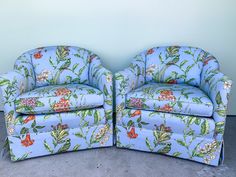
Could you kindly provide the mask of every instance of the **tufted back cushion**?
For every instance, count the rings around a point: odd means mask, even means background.
[[[159,47],[150,49],[146,53],[146,82],[150,82],[171,83],[183,83],[195,86],[200,86],[200,81],[201,73],[203,65],[203,57],[205,52],[201,49],[192,47],[190,47],[168,46],[170,47]]]
[[[52,46],[50,47],[44,47],[35,49],[27,52],[31,59],[35,74],[36,86],[37,87],[56,84],[77,83],[83,83],[88,84],[88,78],[89,62],[90,52],[84,49],[76,47],[64,46]]]

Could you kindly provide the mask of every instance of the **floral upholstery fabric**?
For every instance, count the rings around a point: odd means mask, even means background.
[[[200,86],[200,77],[203,65],[203,57],[204,53],[200,48],[186,47],[173,46],[171,47],[159,47],[153,48],[147,51],[146,56],[146,82],[150,82],[173,83],[184,83],[196,86]]]
[[[211,101],[208,97],[203,91],[198,88],[189,85],[177,84],[167,84],[155,83],[151,83],[143,86],[128,93],[126,97],[126,107],[140,109],[156,111],[183,114],[189,115],[204,116],[208,117],[212,116],[213,110],[213,105]]]
[[[128,130],[132,127],[143,128],[143,129],[152,130],[158,130],[167,132],[172,133],[183,134],[183,130],[184,131],[189,135],[196,136],[200,136],[204,135],[204,136],[209,138],[213,138],[215,133],[215,121],[211,118],[209,118],[194,116],[175,114],[166,113],[162,112],[157,112],[142,110],[131,109],[127,109],[124,111],[124,115],[122,119],[118,120],[117,121],[117,125],[124,127]]]
[[[16,98],[15,104],[16,106],[16,112],[26,114],[41,114],[46,113],[63,112],[84,109],[95,108],[103,105],[104,100],[103,99],[103,95],[101,91],[97,89],[90,86],[79,84],[69,84],[67,85],[61,85],[40,87],[33,90],[25,93]]]
[[[169,47],[158,47],[143,51],[135,57],[129,67],[115,74],[116,96],[116,130],[117,134],[116,139],[117,143],[117,147],[159,153],[191,160],[216,166],[220,164],[223,160],[223,139],[229,95],[231,89],[232,81],[219,71],[219,64],[215,57],[209,53],[201,49],[192,47],[171,46]],[[174,102],[179,99],[192,102],[190,103],[197,103],[198,107],[192,105],[188,108],[184,109],[185,106]],[[181,92],[172,90],[169,88],[183,88],[185,87],[190,88],[182,92],[196,92],[185,97]],[[161,93],[163,87],[168,87],[169,91]],[[175,110],[176,109],[182,112],[165,112]],[[137,99],[130,101],[131,96]],[[207,104],[209,109],[203,109]],[[161,107],[166,104],[171,106]],[[140,101],[138,98],[146,98]],[[174,104],[173,110],[170,107]],[[182,115],[188,113],[188,115]]]
[[[96,148],[107,147],[112,146],[113,142],[113,132],[111,128],[111,124],[100,124],[95,126],[89,126],[66,129],[64,125],[56,126],[51,132],[33,133],[27,133],[20,136],[10,136],[8,137],[10,145],[10,153],[12,161],[16,161],[23,160],[29,158],[42,156],[54,154],[71,151],[75,151],[87,149]]]
[[[96,125],[105,124],[106,122],[105,116],[105,112],[103,108],[99,108],[97,109],[79,110],[75,111],[58,113],[52,114],[46,114],[28,115],[24,115],[18,116],[16,120],[14,122],[15,127],[15,131],[14,134],[19,135],[23,135],[27,133],[35,133],[50,132],[57,128],[61,127],[64,129],[71,129],[79,127],[96,126]]]
[[[43,86],[53,84],[79,83],[83,83],[88,84],[88,77],[89,61],[90,55],[89,51],[81,48],[64,46],[53,46],[51,47],[44,47],[36,49],[29,51],[25,55],[31,59],[35,74],[36,80],[36,86]]]
[[[0,86],[4,103],[4,113],[7,132],[7,140],[10,152],[11,160],[15,161],[40,156],[84,149],[113,146],[113,125],[112,116],[113,112],[112,108],[113,104],[112,95],[113,88],[112,81],[112,73],[103,67],[99,57],[90,51],[78,47],[62,46],[54,46],[52,47],[44,47],[28,51],[21,55],[16,61],[13,71],[0,75]]]

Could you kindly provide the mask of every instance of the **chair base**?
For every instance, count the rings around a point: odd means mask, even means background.
[[[111,124],[105,124],[103,125],[98,125],[89,127],[69,129],[63,129],[61,128],[50,132],[38,133],[32,133],[24,135],[18,136],[8,136],[10,151],[11,161],[17,161],[26,159],[36,157],[54,154],[71,151],[75,151],[79,150],[95,148],[113,146],[113,128]]]
[[[223,158],[223,141],[218,141],[214,139],[207,138],[200,136],[191,136],[173,133],[157,131],[150,130],[142,128],[138,128],[134,127],[136,132],[131,132],[124,127],[117,125],[116,128],[116,146],[119,148],[124,148],[143,151],[163,154],[176,157],[187,159],[214,166],[218,166],[222,162]]]

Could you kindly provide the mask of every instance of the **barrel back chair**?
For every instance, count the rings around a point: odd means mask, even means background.
[[[219,64],[215,57],[209,53],[199,48],[180,46],[168,46],[166,47],[156,47],[142,52],[134,57],[129,67],[115,74],[116,92],[116,135],[117,147],[159,153],[181,158],[188,159],[216,166],[220,163],[223,157],[223,137],[225,125],[227,106],[232,81],[219,71]]]
[[[4,102],[4,111],[7,130],[7,140],[10,150],[10,156],[13,161],[22,160],[28,158],[69,151],[109,146],[113,145],[112,105],[112,73],[103,67],[99,58],[97,55],[83,48],[67,46],[52,46],[34,49],[26,52],[19,57],[15,62],[14,71],[4,74],[0,76],[0,85]]]

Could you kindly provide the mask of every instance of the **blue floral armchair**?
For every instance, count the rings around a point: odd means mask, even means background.
[[[157,47],[143,52],[136,56],[128,68],[115,74],[116,94],[116,136],[117,147],[159,153],[181,158],[188,159],[216,166],[223,160],[223,137],[225,125],[227,106],[232,81],[219,71],[219,65],[215,57],[199,48],[189,47],[170,46],[168,47]]]
[[[0,76],[0,85],[4,101],[4,111],[7,130],[7,138],[10,150],[11,159],[15,161],[33,157],[69,151],[74,151],[82,149],[110,146],[112,146],[113,142],[112,107],[112,73],[103,67],[98,56],[87,50],[78,47],[60,46],[53,46],[51,47],[43,47],[26,52],[17,59],[13,71]]]

